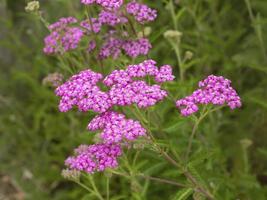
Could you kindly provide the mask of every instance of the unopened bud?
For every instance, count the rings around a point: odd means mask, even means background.
[[[148,37],[151,33],[152,31],[151,27],[145,27],[143,31],[138,33],[138,38]]]
[[[39,10],[40,6],[39,1],[33,1],[29,2],[25,8],[26,12],[35,12]]]
[[[70,180],[79,181],[81,173],[79,172],[81,171],[67,169],[63,169],[61,174],[64,178]]]
[[[168,30],[164,33],[164,37],[167,39],[176,39],[179,43],[181,39],[181,38],[183,34],[184,33],[174,30]]]
[[[145,146],[143,143],[137,143],[133,145],[133,148],[139,150],[137,149],[142,150],[143,150]]]
[[[191,60],[192,59],[194,54],[192,54],[194,53],[190,51],[186,51],[185,54],[185,60]]]
[[[111,178],[113,174],[111,173],[113,172],[108,171],[107,169],[104,173],[104,174],[107,178]]]
[[[64,78],[62,74],[55,72],[56,73],[52,73],[45,77],[42,82],[44,86],[45,85],[47,86],[58,87],[61,83],[62,85],[63,78]]]
[[[252,145],[254,143],[249,139],[244,139],[240,140],[240,143],[243,148],[246,149]]]

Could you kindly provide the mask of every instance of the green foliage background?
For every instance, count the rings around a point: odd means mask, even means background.
[[[194,57],[188,69],[185,82],[168,85],[173,95],[179,98],[191,93],[197,86],[197,82],[212,73],[229,77],[243,100],[243,108],[232,111],[226,108],[212,114],[200,125],[197,137],[194,141],[194,151],[189,168],[199,180],[216,191],[216,199],[229,200],[237,199],[246,200],[262,200],[267,199],[267,77],[267,36],[267,0],[181,0],[175,6],[175,16],[178,30],[183,32],[182,43],[183,54],[187,49],[194,53]],[[42,79],[48,74],[56,71],[61,72],[60,62],[53,57],[46,56],[42,53],[43,38],[48,32],[35,17],[24,12],[26,2],[22,0],[0,0],[0,147],[0,199],[16,199],[15,193],[24,194],[24,199],[35,200],[58,200],[95,199],[75,184],[63,179],[60,174],[64,166],[64,159],[72,152],[73,148],[82,143],[91,143],[93,136],[84,129],[93,113],[83,114],[75,112],[61,113],[57,110],[58,100],[51,89],[42,85]],[[196,194],[192,196],[192,191],[185,191],[176,187],[134,177],[126,179],[112,174],[110,187],[111,199],[181,199],[181,192],[190,199],[202,199]],[[159,120],[161,133],[157,133],[158,138],[168,138],[168,145],[178,153],[183,153],[193,124],[190,118],[182,118],[172,104],[170,103],[161,103],[154,108],[161,116]],[[154,48],[149,56],[161,64],[172,64],[175,68],[175,73],[179,78],[175,53],[162,34],[167,30],[174,29],[171,13],[166,7],[167,0],[144,1],[159,11],[159,18],[150,25],[152,29],[151,40]],[[145,149],[140,152],[140,157],[136,165],[132,165],[133,170],[159,177],[165,177],[182,182],[186,182],[180,172],[167,163],[156,154]],[[42,0],[40,5],[45,17],[50,23],[56,21],[59,17],[71,15],[81,18],[84,14],[78,0]],[[105,189],[104,183],[107,174],[95,174],[94,179],[101,191]],[[126,152],[131,163],[134,152]],[[111,63],[107,60],[106,64],[107,72]],[[85,68],[89,63],[81,63]],[[90,65],[97,66],[92,61]],[[66,78],[70,75],[65,72]]]

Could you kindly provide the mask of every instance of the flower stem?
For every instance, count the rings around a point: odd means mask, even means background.
[[[263,56],[264,59],[267,60],[266,51],[266,50],[263,39],[262,32],[262,27],[259,21],[260,16],[258,15],[255,17],[253,13],[251,4],[250,0],[245,0],[246,5],[248,10],[250,19],[253,25],[253,27],[254,29],[259,42],[259,43]]]
[[[203,110],[202,114],[200,116],[196,121],[192,130],[189,140],[186,153],[186,155],[185,159],[187,163],[192,147],[193,140],[197,132],[198,127],[202,120],[204,120],[207,115],[213,112],[222,108],[222,106],[215,108],[211,110],[208,109],[206,112],[207,106],[208,105],[206,105]]]
[[[109,200],[109,177],[107,177],[106,182],[106,199]]]
[[[173,185],[179,187],[189,187],[189,186],[175,181],[167,179],[156,177],[145,175],[141,173],[139,174],[135,174],[135,176],[139,176],[138,177],[154,181],[168,184]],[[126,177],[130,178],[131,176],[127,174],[117,172],[113,171],[111,172],[117,175]]]
[[[96,195],[100,200],[104,200],[104,199],[100,193],[94,182],[94,181],[91,176],[86,175],[86,177],[89,181],[91,184]]]

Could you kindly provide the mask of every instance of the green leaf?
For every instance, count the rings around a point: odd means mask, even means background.
[[[172,200],[184,200],[188,199],[189,196],[193,193],[193,189],[191,188],[186,188],[188,189],[183,189],[178,192]]]
[[[205,199],[203,195],[201,193],[197,192],[196,191],[193,195],[193,199],[196,200],[204,200]]]
[[[205,160],[210,158],[216,154],[216,152],[211,150],[212,151],[201,151],[198,153],[197,153],[194,155],[189,163],[191,166],[195,166],[200,164]]]
[[[193,165],[189,163],[188,165],[188,169],[191,174],[195,180],[199,183],[204,185],[205,186],[206,185],[204,180],[202,178],[199,173]]]

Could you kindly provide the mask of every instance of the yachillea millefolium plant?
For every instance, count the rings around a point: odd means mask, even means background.
[[[182,66],[179,46],[182,35],[179,31],[168,30],[164,35],[173,47],[176,53],[179,65],[180,77],[176,78],[173,73],[173,67],[167,64],[159,66],[155,60],[149,58],[149,52],[152,48],[152,45],[147,37],[145,25],[157,19],[157,11],[138,1],[112,0],[80,0],[81,5],[85,7],[86,13],[84,19],[78,19],[72,16],[60,18],[56,23],[48,24],[39,13],[39,4],[35,1],[28,5],[27,10],[36,14],[44,21],[49,31],[44,40],[44,53],[49,55],[58,56],[66,65],[74,65],[63,60],[65,54],[82,51],[87,56],[97,61],[99,67],[93,69],[89,67],[78,71],[69,70],[72,74],[70,78],[60,85],[54,75],[52,85],[56,87],[55,93],[59,98],[59,111],[66,112],[72,109],[76,109],[80,112],[94,112],[95,116],[88,124],[88,131],[93,132],[98,131],[96,140],[90,144],[86,142],[75,149],[73,154],[64,161],[67,169],[62,172],[63,176],[76,182],[100,199],[104,199],[103,196],[93,184],[92,190],[80,182],[80,176],[83,175],[88,178],[88,174],[106,171],[118,175],[125,176],[120,170],[120,163],[125,159],[124,151],[134,151],[134,146],[142,143],[144,151],[148,148],[159,155],[176,168],[180,169],[190,184],[183,184],[165,179],[146,176],[142,176],[147,179],[186,188],[184,195],[190,195],[192,190],[207,199],[216,199],[216,195],[207,187],[202,185],[187,168],[186,164],[192,150],[192,142],[199,124],[208,114],[221,108],[227,106],[232,110],[241,107],[241,100],[236,91],[231,85],[231,81],[222,76],[210,75],[199,82],[198,87],[192,94],[188,94],[179,99],[173,99],[168,90],[167,84],[185,80],[185,70]],[[182,116],[196,118],[195,114],[200,110],[201,115],[197,120],[190,137],[183,161],[175,159],[166,147],[162,147],[153,134],[151,127],[149,126],[151,118],[144,118],[149,109],[159,103],[163,103],[172,100],[174,110]],[[110,58],[114,60],[123,60],[124,65],[118,66],[103,65],[104,61]],[[125,109],[130,109],[136,118],[128,118]],[[190,59],[194,55],[190,52],[186,52],[184,60]],[[92,16],[92,8],[97,8],[97,16]],[[143,58],[142,62],[135,62],[136,57]],[[61,82],[63,77],[57,74]]]

